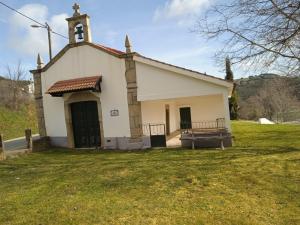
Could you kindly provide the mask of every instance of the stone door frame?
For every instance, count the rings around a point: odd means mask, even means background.
[[[64,94],[63,99],[64,97],[64,105],[65,119],[67,131],[68,148],[75,148],[75,144],[74,137],[72,120],[71,109],[71,105],[72,103],[88,101],[96,101],[97,103],[98,114],[100,130],[100,138],[101,146],[99,147],[103,148],[104,146],[104,132],[103,125],[102,110],[100,98],[97,94],[90,91],[86,91],[82,92],[79,92]]]

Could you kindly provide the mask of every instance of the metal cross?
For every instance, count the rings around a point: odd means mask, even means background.
[[[77,16],[80,15],[79,8],[80,10],[80,6],[76,3],[75,3],[72,8],[73,8],[74,12],[73,16]]]

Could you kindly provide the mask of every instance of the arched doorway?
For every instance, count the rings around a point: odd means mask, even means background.
[[[100,133],[99,119],[97,105],[97,101],[84,101],[80,102],[71,103],[70,108],[71,106],[71,111],[73,130],[74,140],[74,144],[76,148],[88,148],[97,146],[101,146]]]

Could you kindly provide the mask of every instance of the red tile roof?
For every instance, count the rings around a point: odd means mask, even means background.
[[[86,77],[74,79],[58,81],[50,87],[46,93],[51,95],[54,96],[62,96],[63,93],[65,93],[81,91],[87,90],[100,91],[100,83],[102,79],[102,76],[92,76],[90,77]]]
[[[112,53],[120,55],[125,54],[127,54],[125,52],[112,48],[98,44],[96,44],[97,46]]]

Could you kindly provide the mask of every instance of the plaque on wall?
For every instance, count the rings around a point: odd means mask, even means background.
[[[114,117],[119,116],[119,110],[111,110],[110,113],[111,116]]]

